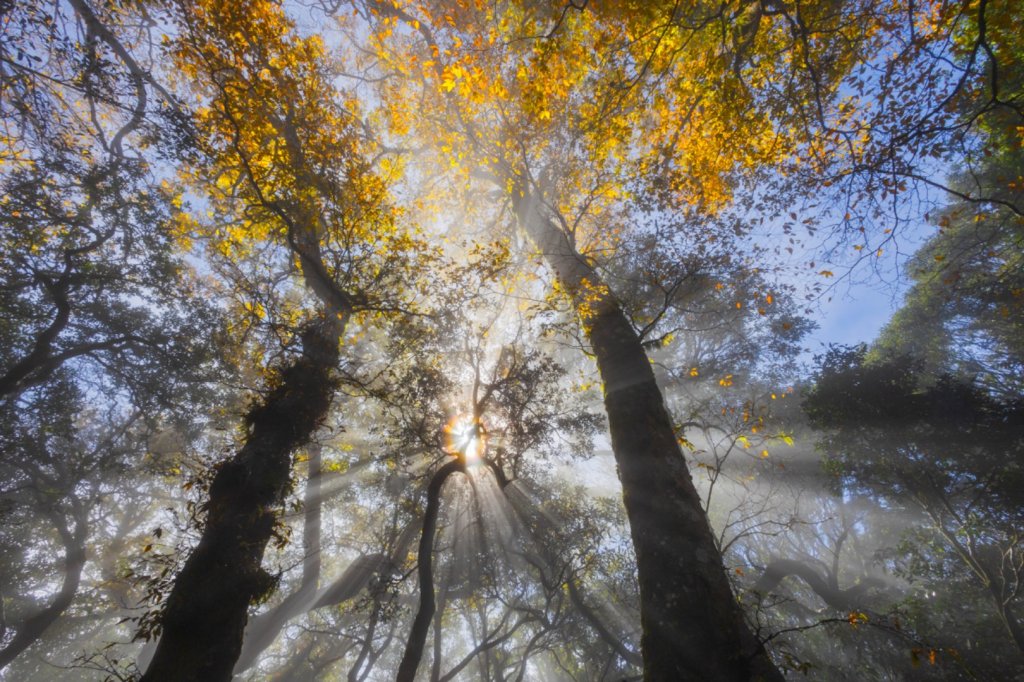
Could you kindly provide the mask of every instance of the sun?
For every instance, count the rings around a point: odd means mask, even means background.
[[[447,451],[454,455],[464,457],[467,465],[479,464],[486,450],[486,437],[485,430],[481,421],[469,415],[458,415],[450,420],[445,428],[446,444]]]

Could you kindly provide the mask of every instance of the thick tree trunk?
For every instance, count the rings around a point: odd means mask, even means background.
[[[244,635],[242,648],[234,669],[236,675],[254,665],[258,657],[276,638],[280,630],[289,619],[308,610],[316,599],[321,567],[321,521],[322,509],[321,490],[322,468],[322,447],[315,442],[308,445],[308,471],[304,504],[303,547],[303,558],[301,581],[299,587],[271,610],[257,615],[248,621]]]
[[[563,231],[544,214],[530,190],[521,184],[514,193],[514,207],[519,221],[567,291],[573,295],[587,331],[602,379],[613,452],[617,462],[638,565],[645,681],[674,682],[685,680],[782,680],[763,647],[748,628],[734,596],[656,380],[638,334],[596,272],[576,250]]]
[[[252,428],[243,448],[219,469],[210,488],[206,522],[199,545],[186,562],[165,605],[161,621],[162,633],[154,657],[143,677],[143,682],[212,682],[231,679],[232,670],[240,652],[250,604],[273,588],[275,580],[260,567],[264,550],[274,531],[278,510],[288,486],[293,450],[307,442],[327,413],[334,390],[332,372],[338,361],[340,339],[345,319],[331,313],[304,331],[302,356],[282,371],[280,384],[246,416]]]

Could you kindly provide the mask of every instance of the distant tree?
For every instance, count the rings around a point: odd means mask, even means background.
[[[838,488],[876,496],[892,505],[919,509],[947,553],[918,565],[924,571],[931,560],[941,564],[955,559],[963,580],[986,595],[1005,632],[1020,651],[1024,652],[1024,631],[1019,614],[1024,565],[1022,561],[1019,530],[1024,520],[1024,403],[1000,400],[976,385],[950,375],[935,377],[921,374],[921,363],[909,357],[884,357],[868,361],[866,347],[834,348],[823,358],[812,388],[806,393],[805,406],[810,422],[823,430],[821,445]]]
[[[184,443],[192,440],[209,400],[217,394],[212,382],[225,377],[219,356],[223,318],[201,295],[202,284],[174,246],[173,227],[177,210],[172,192],[158,180],[152,157],[138,153],[142,142],[168,115],[176,102],[146,78],[146,62],[137,63],[85,2],[46,8],[24,4],[7,8],[0,30],[0,113],[5,133],[0,144],[0,463],[3,479],[0,500],[5,518],[3,580],[9,618],[4,620],[0,667],[7,666],[36,642],[46,642],[60,620],[87,601],[103,612],[126,606],[112,591],[84,589],[98,572],[112,585],[122,580],[116,557],[148,513],[125,513],[113,529],[100,522],[134,506],[128,484],[146,481],[148,441],[159,433],[176,433]],[[38,559],[55,551],[64,554],[62,569]],[[39,660],[18,659],[16,676],[27,674]],[[41,606],[31,594],[50,594]],[[195,328],[207,329],[206,338],[196,339]]]

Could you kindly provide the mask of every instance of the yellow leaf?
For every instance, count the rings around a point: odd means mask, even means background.
[[[868,616],[862,612],[852,611],[848,615],[848,622],[855,628],[860,625],[868,622]]]

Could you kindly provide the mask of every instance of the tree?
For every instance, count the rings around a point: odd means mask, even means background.
[[[211,382],[221,376],[216,338],[222,323],[218,312],[202,300],[194,273],[173,250],[170,226],[175,209],[172,198],[155,177],[152,162],[131,146],[154,129],[160,117],[149,103],[153,94],[140,66],[85,3],[73,2],[50,13],[34,6],[14,7],[4,18],[0,102],[5,132],[0,173],[3,237],[0,243],[0,417],[4,514],[14,531],[3,538],[12,558],[3,575],[16,616],[5,629],[0,668],[8,665],[37,641],[45,641],[53,627],[82,598],[80,587],[90,584],[88,567],[110,574],[110,561],[98,547],[107,530],[96,519],[109,512],[107,495],[125,496],[123,484],[144,468],[147,441],[158,432],[177,432],[186,442],[194,436],[197,419],[181,403],[201,411],[213,394]],[[18,538],[46,549],[55,543],[64,549],[63,568],[36,567]],[[30,596],[52,580],[59,580],[46,605],[35,604]],[[190,331],[195,324],[208,326],[210,337],[199,344]],[[134,529],[135,518],[117,531],[121,540]],[[159,94],[165,107],[175,105],[165,92]],[[110,609],[110,602],[100,597],[98,610]]]
[[[245,413],[246,433],[237,454],[220,465],[210,485],[201,540],[182,568],[159,617],[159,645],[142,679],[228,679],[241,650],[248,607],[273,589],[275,580],[260,567],[264,550],[273,535],[277,516],[289,484],[292,451],[308,442],[326,416],[333,397],[341,337],[354,314],[387,304],[373,296],[395,281],[405,239],[386,205],[386,187],[364,160],[358,131],[329,86],[321,42],[291,35],[291,24],[274,4],[260,2],[229,8],[216,3],[180,6],[181,36],[172,47],[177,66],[192,79],[209,104],[195,115],[200,149],[192,172],[222,220],[212,230],[212,243],[226,257],[243,261],[254,253],[291,272],[293,258],[306,288],[317,300],[315,312],[284,306],[281,330],[294,348],[267,378],[267,391]],[[260,301],[248,304],[256,319],[268,314]],[[374,247],[388,244],[381,257],[374,259]]]
[[[558,288],[573,301],[602,376],[611,436],[632,527],[641,587],[646,675],[652,678],[704,677],[745,679],[777,675],[759,642],[753,638],[736,606],[640,336],[601,268],[605,255],[627,247],[632,236],[626,226],[641,212],[622,199],[634,194],[660,211],[685,210],[697,234],[716,235],[711,216],[730,202],[734,190],[761,167],[817,166],[816,161],[843,141],[828,128],[841,80],[872,46],[880,9],[869,3],[801,8],[748,4],[662,8],[641,4],[596,8],[572,5],[542,8],[522,3],[499,15],[481,4],[416,3],[407,9],[388,3],[353,3],[369,25],[368,49],[378,60],[368,71],[381,82],[380,95],[388,103],[393,131],[403,136],[411,127],[467,181],[478,178],[505,201],[503,206],[553,272]],[[402,102],[416,101],[421,114],[414,124]],[[790,56],[780,70],[778,53]]]
[[[1021,405],[996,399],[979,388],[947,374],[932,383],[920,374],[920,365],[906,356],[867,361],[865,347],[850,349],[835,348],[825,357],[805,404],[812,423],[829,430],[821,445],[829,455],[839,484],[847,488],[877,494],[896,504],[913,504],[923,512],[942,541],[985,592],[1011,640],[1022,650],[1021,624],[1016,613],[1022,567],[1018,559],[1018,532],[1022,507],[1019,459],[1023,441]]]
[[[836,263],[878,262],[915,211],[934,210],[936,191],[951,192],[963,202],[939,217],[950,224],[915,266],[925,272],[903,331],[939,317],[955,341],[921,337],[927,363],[876,389],[907,413],[900,439],[841,419],[866,407],[823,392],[821,422],[885,458],[842,483],[891,505],[893,461],[938,453],[950,466],[932,482],[944,504],[933,508],[954,540],[975,536],[976,571],[1015,542],[1001,522],[1018,503],[999,476],[1013,476],[970,443],[934,441],[926,425],[951,405],[993,432],[1017,416],[1018,154],[1020,108],[1014,9],[985,3],[778,2],[565,4],[360,0],[308,9],[258,0],[229,7],[210,2],[106,4],[64,0],[48,8],[4,7],[2,61],[4,234],[0,250],[0,414],[13,484],[5,501],[21,523],[0,537],[19,552],[4,569],[18,587],[5,644],[39,634],[24,596],[45,581],[56,610],[36,604],[52,625],[40,637],[65,664],[77,636],[90,653],[76,665],[115,669],[128,625],[80,618],[59,582],[97,602],[163,604],[134,620],[143,638],[160,634],[145,679],[344,675],[354,681],[402,668],[402,676],[520,678],[542,669],[580,680],[632,676],[641,662],[649,679],[778,679],[777,664],[798,667],[791,644],[806,626],[827,653],[854,641],[861,619],[817,618],[847,629],[847,639],[822,640],[806,608],[773,608],[744,591],[754,571],[812,600],[853,605],[848,573],[815,562],[855,542],[821,536],[778,555],[806,520],[783,499],[783,462],[763,452],[791,438],[779,415],[805,323],[775,258],[800,249],[799,236],[825,231],[808,268],[827,282]],[[52,504],[45,490],[56,485],[86,506],[96,488],[88,474],[59,460],[135,415],[145,413],[106,471],[113,481],[77,538],[70,508]],[[588,492],[561,480],[593,477],[594,384],[600,387],[624,503],[581,500]],[[465,440],[486,433],[495,479],[459,469],[443,433],[468,413]],[[897,575],[966,576],[934,542],[914,553],[877,555]],[[210,349],[226,355],[216,407],[202,394]],[[188,455],[163,455],[148,446],[169,432],[196,451],[192,479]],[[36,559],[62,535],[67,528],[69,570]],[[1013,622],[1013,573],[988,571],[990,585],[1002,579],[1007,624]],[[969,500],[963,483],[976,479],[994,492],[991,506]],[[889,361],[878,349],[850,372],[866,376]],[[109,407],[97,424],[81,405],[101,396]],[[935,182],[951,162],[962,166],[955,182]],[[965,287],[935,287],[955,275]],[[16,675],[35,664],[20,656]]]

